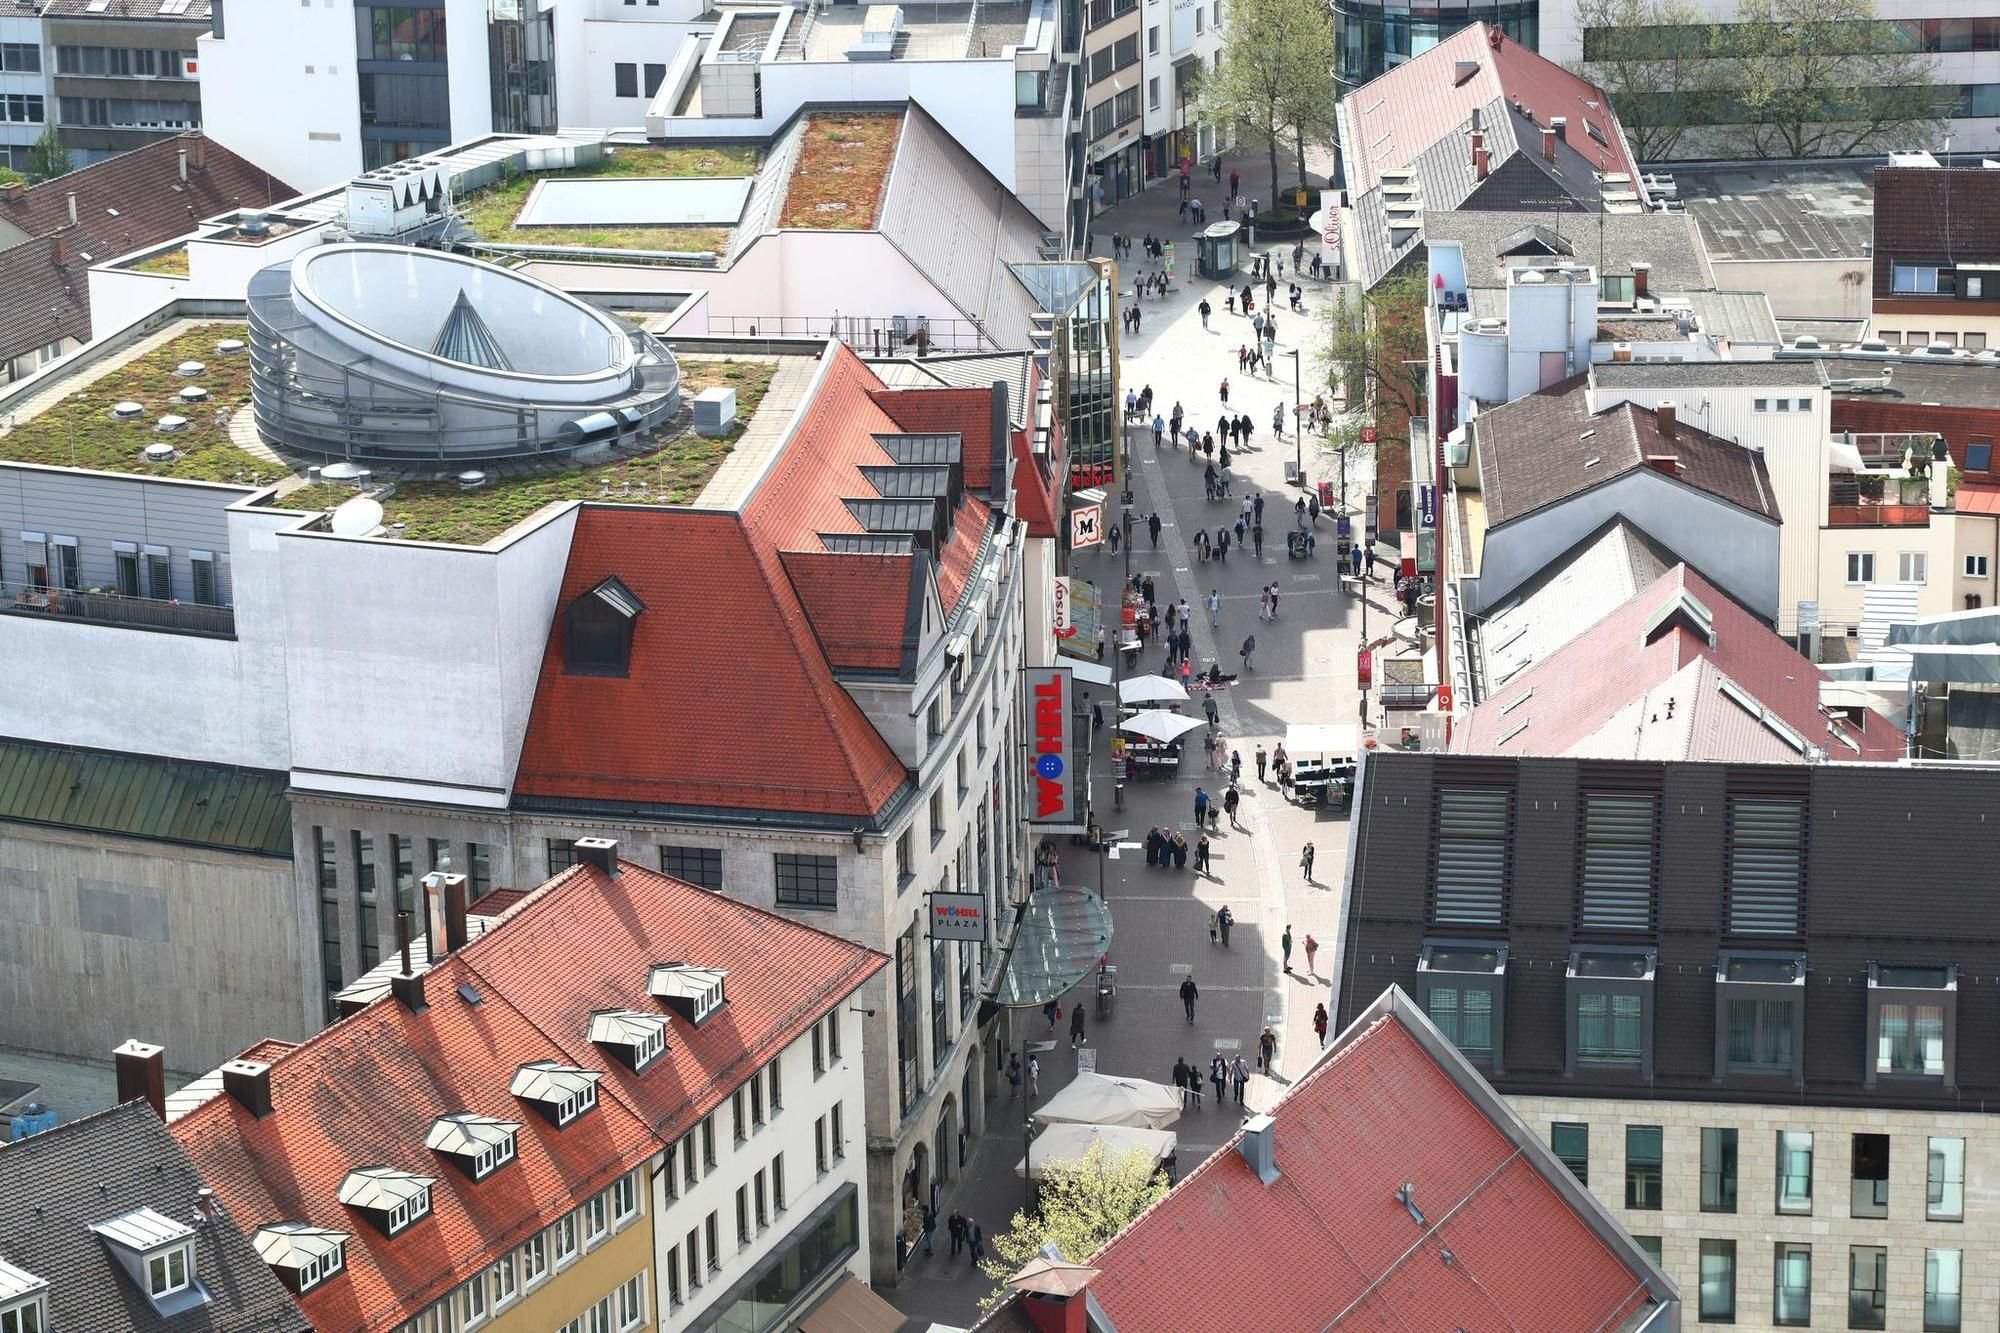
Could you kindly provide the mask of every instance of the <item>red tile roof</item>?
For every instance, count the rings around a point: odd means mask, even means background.
[[[1276,1181],[1265,1185],[1232,1144],[1210,1157],[1088,1261],[1100,1271],[1088,1288],[1120,1329],[1161,1330],[1199,1327],[1204,1293],[1190,1284],[1207,1275],[1224,1285],[1230,1325],[1272,1333],[1316,1333],[1328,1329],[1461,1329],[1616,1330],[1655,1301],[1648,1289],[1672,1291],[1627,1239],[1616,1249],[1617,1224],[1573,1182],[1554,1183],[1562,1168],[1453,1052],[1440,1059],[1412,1031],[1414,1003],[1392,991],[1400,1007],[1366,1017],[1272,1109]],[[1395,1195],[1406,1182],[1427,1222],[1418,1224]]]
[[[790,811],[864,817],[880,809],[906,779],[906,769],[839,683],[774,548],[765,553],[737,514],[585,505],[579,513],[559,608],[615,574],[649,609],[636,620],[629,676],[622,678],[565,674],[560,616],[551,633],[515,783],[516,795],[647,804]]]
[[[836,669],[900,670],[917,647],[916,637],[921,627],[921,606],[910,616],[911,586],[918,563],[916,555],[852,555],[818,551],[784,552],[783,563],[827,658]]]
[[[1902,739],[1886,721],[1870,712],[1859,727],[1844,723],[1832,734],[1818,696],[1824,673],[1739,604],[1684,565],[1677,565],[1589,629],[1514,677],[1465,715],[1454,729],[1452,751],[1483,754],[1803,763],[1807,757],[1762,719],[1761,709],[1833,760],[1894,760],[1903,754]],[[1712,643],[1686,618],[1660,621],[1689,595],[1712,617]],[[1762,706],[1754,713],[1722,688],[1726,678]]]
[[[1509,111],[1518,104],[1533,123],[1511,114],[1483,125],[1495,175],[1511,149],[1546,173],[1539,132],[1558,116],[1567,120],[1564,144],[1574,155],[1559,149],[1555,172],[1579,201],[1594,209],[1598,196],[1589,172],[1627,173],[1639,181],[1604,90],[1483,23],[1475,23],[1351,93],[1341,104],[1356,132],[1344,158],[1349,194],[1355,198],[1377,186],[1385,169],[1414,167],[1419,156],[1449,137],[1463,142],[1461,185],[1472,189],[1471,152],[1465,136],[1473,110],[1488,111],[1496,101]],[[1457,81],[1460,61],[1477,65],[1471,77]],[[1593,123],[1605,134],[1602,141],[1588,132]],[[1447,206],[1446,201],[1427,199],[1427,208]]]
[[[444,960],[424,977],[429,1008],[416,1014],[385,998],[271,1061],[272,1113],[257,1120],[229,1096],[216,1097],[170,1126],[176,1138],[246,1232],[273,1221],[296,1220],[350,1233],[346,1272],[300,1302],[320,1333],[393,1329],[668,1145],[685,1125],[715,1109],[743,1079],[884,964],[882,955],[626,862],[616,881],[587,865],[569,871],[513,919]],[[670,1025],[667,1054],[639,1075],[610,1060],[586,1036],[591,1008],[659,1009],[646,990],[650,965],[675,959],[727,968],[728,1005],[698,1029]],[[348,1171],[377,1163],[435,1177],[432,1215],[391,1240],[336,1198]],[[463,1110],[520,1123],[517,1161],[476,1185],[424,1146],[435,1117]],[[596,1109],[559,1131],[508,1092],[520,1064],[551,1059],[605,1072]],[[459,987],[470,986],[482,999],[468,1004]]]
[[[988,491],[993,481],[992,400],[990,389],[980,388],[895,389],[881,388],[869,394],[873,401],[897,423],[897,429],[912,433],[961,433],[965,485],[970,490]]]

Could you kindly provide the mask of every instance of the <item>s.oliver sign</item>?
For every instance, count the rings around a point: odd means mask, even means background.
[[[1075,825],[1081,821],[1081,804],[1071,738],[1072,672],[1066,667],[1032,667],[1025,671],[1030,707],[1031,798],[1029,804],[1029,823],[1037,825]]]

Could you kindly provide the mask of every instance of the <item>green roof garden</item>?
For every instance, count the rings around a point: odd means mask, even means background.
[[[469,193],[455,201],[462,215],[481,239],[496,245],[562,246],[720,254],[730,236],[727,228],[706,226],[623,226],[525,227],[514,225],[536,182],[549,179],[626,177],[741,177],[755,174],[759,152],[752,146],[702,146],[607,146],[606,155],[588,166],[557,172],[512,172],[493,185]]]

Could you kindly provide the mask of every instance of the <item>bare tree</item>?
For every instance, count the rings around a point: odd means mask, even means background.
[[[1670,156],[1690,124],[1699,117],[1710,71],[1704,56],[1706,22],[1701,10],[1690,0],[1577,0],[1576,22],[1583,35],[1583,57],[1573,69],[1606,91],[1638,161],[1656,161]]]
[[[1725,114],[1716,116],[1739,151],[1749,156],[1783,158],[1854,155],[1933,143],[1950,108],[1950,94],[1937,83],[1935,63],[1907,38],[1901,25],[1879,20],[1874,0],[1740,0],[1735,22],[1710,30]]]

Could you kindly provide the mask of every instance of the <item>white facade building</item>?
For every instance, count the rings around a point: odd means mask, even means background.
[[[0,165],[24,173],[28,165],[28,149],[55,118],[57,109],[50,93],[41,23],[30,8],[0,15]]]

